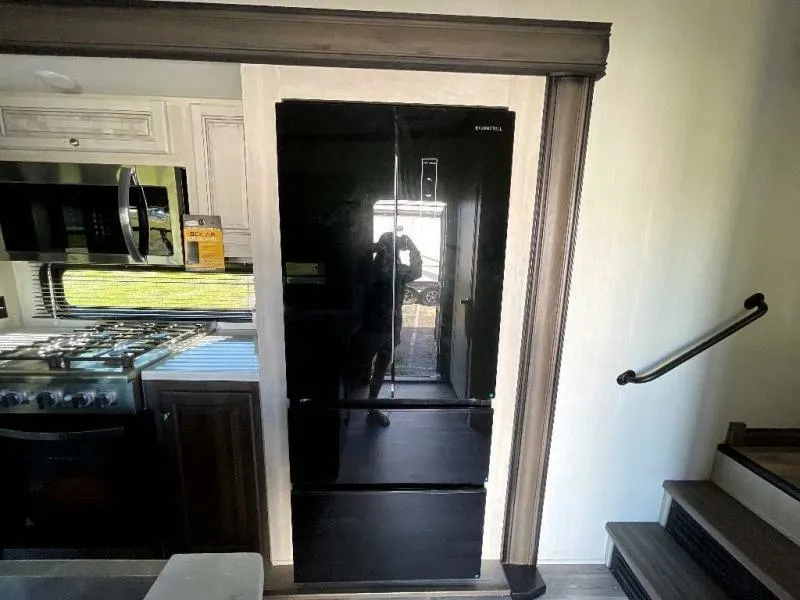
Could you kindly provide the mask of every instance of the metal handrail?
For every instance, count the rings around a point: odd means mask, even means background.
[[[763,316],[768,310],[764,294],[756,293],[747,298],[744,303],[744,308],[747,314],[721,329],[716,329],[676,356],[664,360],[648,369],[643,374],[638,374],[633,370],[628,370],[620,374],[617,378],[618,385],[647,383],[658,378],[723,340]]]

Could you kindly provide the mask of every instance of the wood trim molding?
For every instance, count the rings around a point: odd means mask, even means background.
[[[605,73],[611,24],[442,15],[432,15],[173,2],[95,0],[89,3],[72,0],[25,2],[14,0],[0,4],[0,53],[20,53],[225,61],[249,63],[453,71],[531,75],[574,75],[600,77]]]
[[[800,446],[800,428],[748,428],[746,424],[742,422],[730,422],[725,444],[733,446],[763,446],[767,447],[786,446]]]
[[[533,237],[519,375],[511,468],[504,538],[504,563],[532,567],[536,565],[551,435],[554,419],[560,360],[566,320],[566,312],[589,119],[594,82],[591,78],[553,77],[548,79],[546,94]]]

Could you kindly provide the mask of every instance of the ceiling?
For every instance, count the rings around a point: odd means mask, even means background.
[[[232,99],[241,99],[241,89],[239,65],[234,63],[216,63],[146,59],[14,55],[2,54],[0,58],[0,91],[11,92],[54,92],[33,75],[35,71],[46,70],[63,74],[77,80],[84,94],[102,94]]]

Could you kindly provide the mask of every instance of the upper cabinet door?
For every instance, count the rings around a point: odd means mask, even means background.
[[[61,150],[71,152],[116,152],[158,154],[168,154],[170,149],[165,103],[158,101],[133,101],[86,98],[34,98],[21,96],[0,99],[0,148],[20,150]]]
[[[227,257],[246,258],[252,257],[245,175],[245,152],[244,125],[241,106],[237,104],[195,104],[191,106],[192,118],[197,196],[192,202],[191,210],[200,214],[217,215],[221,217],[224,231],[225,253]]]

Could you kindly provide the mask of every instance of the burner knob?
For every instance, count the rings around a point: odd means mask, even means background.
[[[55,391],[45,391],[39,393],[36,397],[36,399],[40,409],[53,408],[59,406],[62,401],[62,393]]]
[[[83,392],[81,393],[77,393],[65,398],[65,400],[72,402],[74,407],[79,409],[92,407],[94,404],[94,394],[90,392]]]
[[[18,406],[23,403],[23,395],[17,392],[5,392],[0,397],[0,406],[5,408]]]
[[[117,397],[116,393],[112,391],[106,392],[99,392],[96,394],[96,398],[98,405],[102,408],[107,408],[112,406],[117,403]]]

